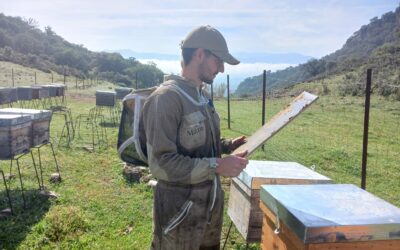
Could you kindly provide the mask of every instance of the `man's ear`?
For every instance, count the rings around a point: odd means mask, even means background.
[[[205,57],[206,56],[205,51],[203,48],[200,48],[196,49],[196,50],[193,55],[194,58],[192,59],[196,59],[199,62],[203,61]]]

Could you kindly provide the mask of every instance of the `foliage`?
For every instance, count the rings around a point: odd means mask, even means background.
[[[88,78],[94,75],[100,76],[109,81],[123,83],[127,86],[132,86],[136,80],[143,86],[152,86],[157,83],[162,79],[163,72],[157,68],[155,64],[149,65],[143,65],[134,58],[124,59],[119,53],[95,52],[90,51],[81,45],[72,44],[68,42],[54,32],[51,27],[46,26],[42,32],[38,27],[37,22],[33,19],[25,20],[19,17],[10,17],[0,13],[0,60],[7,61],[23,65],[36,68],[43,71],[52,71],[62,74],[84,78]],[[138,79],[135,77],[138,72]],[[129,74],[134,71],[135,74]]]
[[[224,97],[224,95],[227,89],[227,84],[225,83],[220,83],[220,84],[216,86],[214,91],[215,97],[220,98]]]

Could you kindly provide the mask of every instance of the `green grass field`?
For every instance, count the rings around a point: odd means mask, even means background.
[[[96,146],[93,153],[84,148],[91,145],[91,127],[82,122],[80,133],[71,143],[69,147],[65,147],[65,137],[58,143],[63,125],[63,116],[54,114],[51,124],[51,137],[56,146],[57,158],[61,168],[62,182],[54,185],[48,181],[49,177],[55,170],[50,148],[46,147],[41,148],[45,184],[49,190],[54,191],[59,195],[59,199],[49,199],[37,194],[38,186],[29,156],[21,158],[23,177],[27,200],[27,208],[23,209],[18,179],[14,178],[9,182],[16,216],[0,218],[0,249],[148,249],[151,240],[152,224],[152,189],[143,183],[135,184],[125,179],[122,174],[123,165],[116,152],[117,127],[113,127],[108,117],[108,113],[104,112],[106,120],[107,140]],[[360,182],[363,126],[363,98],[330,95],[321,97],[318,101],[265,144],[265,151],[258,150],[250,159],[286,161],[295,161],[312,168],[316,171],[331,178],[337,183],[352,183],[359,186]],[[397,206],[400,206],[400,124],[400,103],[382,99],[374,96],[371,102],[370,137],[368,164],[367,190]],[[224,137],[233,137],[252,134],[261,124],[261,101],[236,101],[231,103],[231,129],[227,130],[227,107],[226,100],[218,100],[215,104],[221,118],[222,133]],[[104,84],[85,89],[74,89],[74,81],[69,86],[67,102],[74,118],[81,114],[88,114],[90,109],[95,106],[94,94],[96,89],[111,89],[112,85]],[[267,101],[267,120],[291,101],[292,97],[283,97]],[[245,242],[233,227],[226,249],[245,249]],[[7,207],[4,186],[0,184],[0,209]],[[9,172],[9,161],[0,161],[0,166],[5,172]],[[230,221],[226,215],[222,235],[226,235]],[[223,181],[225,190],[229,192],[229,178]],[[253,244],[249,249],[258,249],[258,244]],[[13,173],[17,173],[14,164]]]

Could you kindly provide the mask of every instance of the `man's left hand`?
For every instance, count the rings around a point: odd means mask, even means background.
[[[231,148],[232,151],[236,150],[237,148],[246,142],[246,136],[241,136],[239,137],[238,137],[234,139],[232,139],[232,143]]]

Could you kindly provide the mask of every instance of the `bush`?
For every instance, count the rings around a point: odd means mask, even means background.
[[[72,239],[78,237],[88,230],[88,224],[82,212],[79,208],[71,206],[65,207],[58,206],[51,210],[48,214],[45,219],[45,235],[50,241],[54,242],[58,242],[66,238]]]

